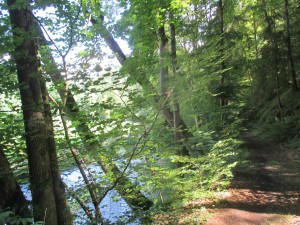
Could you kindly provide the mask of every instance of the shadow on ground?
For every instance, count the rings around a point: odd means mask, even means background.
[[[215,202],[204,205],[207,208],[230,208],[262,213],[272,213],[288,215],[296,215],[300,216],[300,173],[300,163],[297,159],[297,157],[292,157],[296,154],[291,154],[290,150],[285,150],[280,147],[258,139],[249,135],[245,135],[245,146],[249,152],[248,160],[250,161],[250,167],[245,171],[235,171],[235,176],[230,189],[230,195],[223,199],[216,200]]]

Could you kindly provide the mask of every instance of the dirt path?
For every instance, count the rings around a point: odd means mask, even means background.
[[[288,150],[284,150],[277,146],[257,139],[249,135],[245,136],[245,143],[246,147],[249,151],[248,159],[252,162],[249,171],[240,172],[236,172],[234,181],[227,194],[205,205],[209,212],[212,213],[205,225],[300,225],[300,200],[299,196],[300,192],[300,164],[299,159],[295,153]]]

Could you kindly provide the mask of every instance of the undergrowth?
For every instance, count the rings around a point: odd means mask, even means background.
[[[227,189],[232,180],[234,168],[241,165],[246,162],[246,153],[241,146],[242,146],[242,142],[236,139],[229,138],[212,143],[212,138],[210,141],[207,135],[204,139],[206,144],[212,146],[204,154],[197,157],[172,156],[171,158],[170,165],[183,165],[174,169],[170,172],[167,172],[160,168],[160,171],[156,170],[156,175],[160,178],[158,183],[154,184],[151,188],[152,192],[156,189],[159,193],[160,201],[156,202],[156,212],[161,216],[160,220],[162,220],[162,212],[165,212],[167,216],[172,212],[176,211],[180,215],[180,210],[184,208],[188,203],[194,199],[204,199],[213,198],[215,193]],[[184,223],[186,224],[194,224],[192,217],[189,217],[190,221]],[[199,147],[203,150],[203,144],[200,144]]]

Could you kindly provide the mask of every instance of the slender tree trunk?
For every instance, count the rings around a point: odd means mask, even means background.
[[[225,72],[224,72],[226,68],[224,56],[224,50],[225,46],[224,41],[224,10],[223,1],[221,0],[219,0],[218,4],[219,14],[219,18],[220,22],[219,26],[220,30],[220,47],[221,63],[220,67],[221,71],[220,85],[222,93],[221,92],[220,102],[220,106],[223,107],[227,105],[227,101],[225,97],[224,96],[225,75]],[[222,116],[222,122],[224,119],[222,114]]]
[[[180,132],[181,127],[180,126],[180,121],[182,121],[179,110],[179,105],[174,94],[176,91],[176,86],[170,90],[169,85],[169,63],[171,58],[172,70],[175,76],[176,66],[176,50],[175,31],[175,27],[173,23],[170,28],[171,32],[171,53],[169,50],[168,43],[168,39],[166,35],[164,26],[159,27],[158,32],[157,32],[160,39],[160,45],[159,49],[160,57],[160,95],[163,99],[163,100],[167,101],[167,105],[170,105],[169,100],[173,100],[173,112],[166,106],[165,106],[172,114],[172,118],[169,123],[171,127],[174,131],[174,137],[175,141],[182,141],[180,142],[186,141],[187,138],[184,136],[185,134]],[[182,149],[178,151],[178,154],[188,156],[189,152],[183,144]]]
[[[285,0],[285,12],[286,32],[286,36],[287,54],[287,59],[288,59],[291,76],[292,86],[292,90],[295,92],[299,91],[299,88],[297,82],[297,76],[295,67],[294,62],[292,50],[291,38],[290,25],[289,6],[289,1],[287,0]]]
[[[53,136],[53,126],[47,103],[45,102],[46,92],[46,87],[42,77],[39,52],[36,33],[34,33],[34,19],[31,13],[25,9],[29,2],[25,2],[22,9],[19,5],[15,7],[16,0],[7,0],[7,3],[10,8],[9,10],[15,46],[15,52],[14,56],[16,63],[19,86],[21,97],[24,121],[30,179],[32,196],[33,211],[34,221],[42,221],[48,225],[73,224],[69,213],[65,199],[65,195],[64,188],[60,189],[58,183],[61,182],[59,175],[57,164],[55,144]]]
[[[62,109],[59,110],[59,111],[62,123],[64,128],[65,138],[69,148],[73,156],[75,162],[80,172],[85,184],[86,188],[89,192],[90,198],[94,207],[94,216],[93,214],[89,212],[88,207],[81,201],[76,200],[81,206],[83,210],[85,210],[86,214],[89,218],[91,222],[91,223],[95,224],[96,222],[94,221],[103,221],[101,213],[99,207],[100,202],[98,202],[97,197],[97,195],[95,195],[95,185],[94,180],[90,181],[85,171],[84,170],[84,166],[77,153],[75,149],[73,148],[69,134],[68,128],[67,126],[67,122],[64,117],[64,113]]]
[[[12,169],[11,171],[10,165],[5,155],[3,149],[3,147],[0,143],[0,211],[4,211],[8,208],[10,210],[15,212],[15,214],[23,218],[31,218],[32,216],[30,211],[28,207],[29,203],[26,199],[18,183],[15,178]]]
[[[258,60],[259,53],[258,46],[258,36],[257,38],[258,32],[258,28],[257,21],[255,17],[256,15],[255,16],[255,12],[253,9],[252,13],[253,19],[253,33],[254,37],[255,51],[256,60]]]
[[[179,124],[181,119],[180,112],[180,107],[178,101],[178,96],[177,89],[178,88],[174,87],[173,94],[173,101],[174,109],[173,113],[174,129],[174,138],[176,142],[180,141],[182,137],[180,130]],[[177,62],[176,43],[176,33],[175,26],[174,22],[171,22],[170,25],[170,45],[171,53],[170,51],[172,71],[173,75],[175,81],[177,76],[176,72]],[[173,19],[173,16],[171,12],[171,19]]]

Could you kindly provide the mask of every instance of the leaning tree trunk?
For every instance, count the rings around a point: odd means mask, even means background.
[[[3,149],[3,147],[0,143],[0,211],[3,211],[7,209],[13,211],[17,215],[23,218],[29,218],[31,217],[31,213],[28,207],[29,203],[26,199],[18,183],[15,178],[12,169],[11,171],[10,165],[5,155]]]
[[[132,183],[129,178],[125,177],[120,170],[109,158],[102,154],[100,154],[97,160],[98,164],[105,173],[112,172],[117,178],[121,176],[122,178],[118,179],[118,184],[116,187],[116,189],[127,203],[133,210],[137,212],[141,209],[143,210],[147,210],[154,204],[150,200],[145,197],[135,184]],[[77,131],[87,150],[94,152],[98,151],[101,147],[101,143],[97,139],[94,134],[90,129],[86,121],[84,116],[82,116],[76,101],[72,93],[68,90],[67,96],[66,107],[67,112],[75,126]],[[62,87],[65,81],[58,68],[51,54],[50,50],[48,50],[46,57],[48,61],[52,64],[52,68],[54,72],[50,72],[50,76],[61,98],[64,99],[66,96],[65,90]],[[35,26],[41,40],[40,40],[42,45],[46,45],[47,41],[40,27],[36,21]],[[111,40],[110,38],[107,39]]]
[[[48,133],[48,127],[53,126],[51,121],[46,118],[45,111],[44,93],[43,88],[45,88],[42,78],[38,48],[37,39],[33,28],[34,20],[31,14],[25,8],[29,2],[25,2],[23,8],[15,6],[16,0],[7,0],[12,28],[15,47],[14,57],[16,62],[17,72],[23,112],[29,169],[30,180],[32,196],[33,216],[35,221],[42,221],[46,224],[53,225],[68,224],[72,224],[71,220],[67,221],[60,217],[63,213],[68,213],[66,204],[63,212],[57,212],[62,209],[57,206],[54,186],[56,181],[53,182],[53,177],[52,160],[48,153],[53,153],[54,144],[49,142],[49,137],[51,140],[51,134]],[[64,190],[59,194],[65,195]]]

